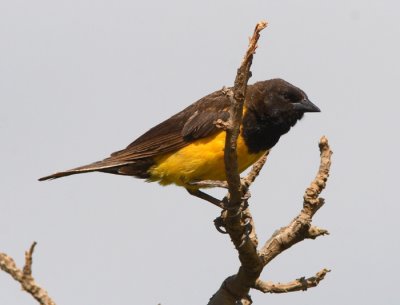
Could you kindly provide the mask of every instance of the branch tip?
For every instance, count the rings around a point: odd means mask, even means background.
[[[330,270],[324,268],[313,276],[308,278],[302,277],[291,282],[287,283],[281,283],[265,282],[259,279],[255,283],[253,288],[265,293],[285,293],[299,291],[304,291],[310,288],[315,287],[324,279],[326,275]]]
[[[307,238],[311,239],[315,239],[320,236],[323,236],[331,234],[327,231],[329,230],[319,228],[315,226],[311,226],[308,231]]]
[[[304,206],[312,215],[324,204],[324,200],[322,198],[318,198],[320,193],[325,189],[328,179],[330,170],[331,162],[331,156],[333,153],[329,146],[328,139],[324,136],[322,136],[319,142],[320,158],[320,165],[316,176],[309,186],[306,190],[304,196]]]
[[[33,254],[35,247],[37,244],[37,242],[33,242],[31,246],[28,251],[25,252],[25,264],[23,268],[23,275],[26,276],[31,276],[32,272],[32,268]]]
[[[37,284],[32,276],[32,258],[35,247],[37,243],[35,241],[31,246],[28,251],[25,252],[25,264],[22,270],[17,267],[14,261],[11,257],[4,253],[0,253],[0,269],[11,275],[14,279],[20,283],[23,290],[30,294],[42,305],[55,305],[55,303],[49,296],[46,290],[42,288]]]

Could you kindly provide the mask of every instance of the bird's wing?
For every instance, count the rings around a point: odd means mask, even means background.
[[[125,149],[112,153],[111,156],[103,160],[40,178],[39,181],[58,178],[71,175],[95,171],[102,171],[117,174],[124,174],[119,169],[134,163],[139,167],[147,168],[152,161],[150,158],[156,156],[174,151],[184,147],[195,140],[209,136],[219,130],[215,125],[215,121],[219,119],[226,120],[229,118],[229,109],[230,101],[221,90],[206,96],[170,118],[156,126],[152,128],[129,145]],[[142,175],[139,172],[131,175]]]
[[[190,106],[163,122],[154,127],[134,141],[124,149],[113,153],[110,157],[103,161],[123,162],[152,157],[174,151],[179,149],[198,139],[211,135],[219,130],[214,123],[219,119],[226,121],[229,117],[229,109],[230,101],[221,90],[220,90],[204,97]]]

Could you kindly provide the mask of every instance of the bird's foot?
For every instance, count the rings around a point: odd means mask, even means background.
[[[240,240],[240,245],[239,243],[238,248],[241,248],[246,242],[250,237],[250,235],[253,229],[253,227],[251,223],[251,218],[245,218],[244,221],[243,225],[242,225],[244,230],[242,236]],[[223,216],[219,216],[214,220],[214,224],[217,231],[223,234],[228,234]]]
[[[245,218],[244,221],[244,225],[243,223],[244,230],[243,234],[241,238],[241,242],[238,247],[239,248],[243,247],[246,242],[250,237],[250,235],[252,231],[253,227],[251,223],[251,218]]]
[[[214,220],[215,229],[216,227],[217,231],[223,234],[228,234],[228,232],[224,229],[222,228],[225,228],[225,225],[223,218],[220,216],[218,217]]]
[[[211,203],[216,206],[217,206],[222,209],[225,209],[225,205],[224,200],[222,201],[206,193],[201,191],[198,189],[192,189],[186,188],[187,191],[192,195],[199,198]]]

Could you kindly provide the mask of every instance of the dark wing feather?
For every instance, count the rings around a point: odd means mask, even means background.
[[[97,171],[126,175],[131,175],[146,178],[147,173],[147,169],[152,163],[151,157],[160,155],[174,151],[184,147],[193,141],[200,138],[206,137],[219,130],[215,125],[215,121],[219,119],[226,120],[230,117],[228,112],[230,101],[221,90],[206,96],[165,121],[152,128],[129,145],[125,149],[112,153],[111,156],[103,160],[69,170],[53,174],[39,179],[41,181],[76,174]]]
[[[215,125],[215,121],[219,119],[226,120],[230,117],[228,110],[230,103],[229,99],[221,91],[217,91],[207,96],[206,96],[170,118],[151,129],[133,142],[124,149],[116,152],[106,159],[124,161],[132,161],[138,159],[151,157],[177,150],[185,146],[189,143],[197,139],[206,137],[219,130]]]
[[[185,141],[190,141],[208,136],[215,132],[218,128],[216,127],[215,122],[219,119],[225,121],[229,118],[229,114],[228,109],[217,110],[213,109],[209,109],[201,112],[197,111],[189,118],[183,127],[181,134]]]

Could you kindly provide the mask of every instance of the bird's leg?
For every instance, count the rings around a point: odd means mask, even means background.
[[[239,246],[240,249],[246,242],[250,237],[250,235],[253,229],[253,227],[251,223],[251,218],[246,217],[242,220],[244,220],[244,224],[243,225],[244,231],[243,235],[241,239],[241,243]],[[251,196],[249,189],[248,188],[248,187],[244,189],[244,193],[242,197],[242,211],[243,211],[248,208],[248,200]],[[240,215],[243,216],[243,214]]]
[[[222,213],[221,211],[221,215],[214,220],[214,224],[216,228],[220,233],[227,234],[225,222],[226,218],[238,217],[242,218],[244,214],[243,215],[243,211],[248,208],[248,200],[251,196],[250,191],[247,189],[242,197],[242,204],[238,207],[228,207],[228,198],[225,196],[222,202],[224,207]],[[251,222],[251,218],[246,217],[241,221],[244,221],[243,225],[243,234],[241,238],[241,242],[239,248],[243,246],[250,237],[250,235],[253,229]],[[224,213],[229,209],[235,213],[229,216]]]
[[[250,197],[250,192],[247,190],[242,199],[243,201],[241,207],[237,208],[227,208],[228,199],[226,196],[222,201],[206,193],[199,190],[200,189],[195,189],[185,188],[189,193],[194,196],[207,201],[217,206],[224,210],[220,213],[222,213],[227,210],[237,210],[237,213],[228,217],[241,217],[243,209],[247,208],[248,204],[247,201]],[[249,218],[246,218],[243,225],[244,229],[243,235],[239,247],[243,246],[249,237],[252,230],[252,226]],[[226,230],[222,229],[225,228],[224,218],[222,214],[214,220],[214,224],[216,228],[220,233],[227,234]]]
[[[214,197],[197,189],[192,189],[186,188],[186,189],[190,194],[199,198],[207,201],[219,207],[224,210],[221,213],[226,210],[226,207],[228,200],[226,196],[222,201],[217,199]],[[225,226],[223,218],[220,216],[214,220],[214,224],[216,228],[220,233],[227,234],[227,232],[223,229]]]
[[[195,187],[206,188],[212,187],[216,187],[228,189],[228,185],[226,181],[212,180],[203,180],[199,181],[193,181],[188,184],[191,185]]]
[[[219,207],[220,208],[224,209],[224,205],[222,201],[208,194],[203,192],[198,189],[192,189],[186,188],[186,189],[189,193],[190,194],[194,196],[207,201]]]

